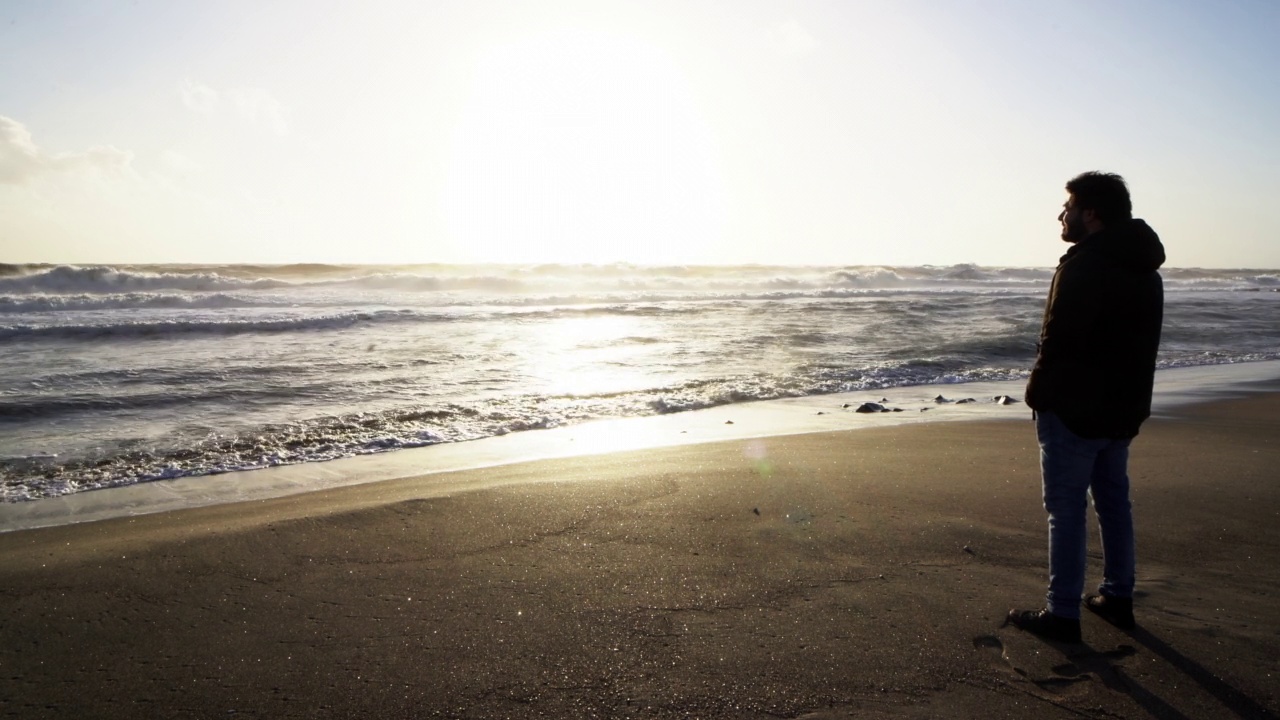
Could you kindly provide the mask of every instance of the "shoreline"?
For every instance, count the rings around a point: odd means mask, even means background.
[[[1274,644],[1280,589],[1279,391],[1176,408],[1148,422],[1134,445],[1131,468],[1139,543],[1138,630],[1126,634],[1086,615],[1083,646],[1058,646],[1000,624],[1007,609],[1042,603],[1047,559],[1034,434],[1029,424],[1008,421],[940,422],[718,442],[544,460],[0,535],[0,587],[9,611],[0,629],[0,708],[25,717],[352,717],[356,716],[729,718],[952,717],[1275,717],[1280,711]],[[1090,581],[1101,571],[1096,534],[1090,533]]]
[[[340,487],[553,459],[725,441],[938,422],[1029,419],[1029,410],[1021,400],[1025,380],[912,386],[741,403],[671,414],[599,420],[558,428],[527,431],[457,443],[449,443],[327,461],[147,482],[44,499],[0,504],[0,533],[214,505],[249,502]],[[1169,417],[1185,406],[1244,396],[1254,392],[1280,389],[1280,361],[1255,362],[1165,369],[1157,372],[1152,418]],[[862,403],[887,399],[886,406],[903,412],[861,414],[850,411]],[[938,394],[953,400],[974,398],[977,402],[962,404],[933,402]],[[1013,405],[996,405],[991,399],[1004,394],[1019,399]]]

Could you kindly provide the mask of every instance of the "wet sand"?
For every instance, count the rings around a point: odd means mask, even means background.
[[[1057,646],[1000,625],[1007,609],[1043,603],[1046,541],[1033,429],[1028,420],[939,423],[745,440],[542,461],[354,486],[281,498],[0,534],[0,712],[17,717],[701,717],[705,718],[1054,717],[1267,718],[1280,713],[1280,468],[1280,395],[1272,393],[1181,409],[1145,425],[1131,460],[1139,549],[1138,631],[1123,633],[1086,614],[1084,646]],[[1100,565],[1096,535],[1091,535],[1092,582]]]

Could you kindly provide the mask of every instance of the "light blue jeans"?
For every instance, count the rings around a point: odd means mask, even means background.
[[[1130,440],[1095,439],[1083,438],[1073,433],[1052,412],[1037,412],[1036,427],[1039,443],[1045,508],[1048,513],[1050,578],[1046,605],[1053,614],[1068,618],[1079,618],[1086,568],[1086,515],[1091,494],[1099,524],[1104,560],[1104,575],[1099,590],[1104,595],[1126,598],[1132,597],[1135,574],[1135,540],[1129,494],[1127,463]]]

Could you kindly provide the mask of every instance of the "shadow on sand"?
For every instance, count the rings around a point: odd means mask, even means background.
[[[1130,697],[1152,717],[1162,720],[1193,720],[1155,693],[1146,688],[1123,667],[1123,661],[1139,652],[1134,645],[1122,644],[1110,650],[1099,650],[1087,644],[1073,645],[1040,639],[1062,653],[1070,662],[1051,667],[1052,677],[1038,678],[1010,660],[1002,640],[993,634],[974,638],[974,646],[999,653],[1001,662],[1026,680],[1043,690],[1055,692],[1092,677],[1098,679],[1107,688]],[[1139,627],[1125,633],[1136,643],[1163,660],[1220,702],[1232,715],[1243,720],[1275,720],[1277,714],[1196,662],[1182,654],[1144,628]]]
[[[1225,681],[1195,661],[1182,654],[1143,628],[1139,627],[1129,633],[1136,642],[1149,650],[1183,673],[1214,697],[1236,716],[1244,720],[1268,720],[1276,718],[1276,714]],[[1180,715],[1172,715],[1168,717],[1183,717]]]
[[[1140,627],[1127,633],[1137,644],[1145,648],[1188,677],[1216,699],[1235,716],[1243,720],[1274,720],[1277,716],[1273,712],[1211,672],[1202,665],[1182,654],[1147,630]],[[1133,655],[1136,651],[1133,646],[1123,645],[1113,651],[1098,651],[1086,645],[1069,654],[1079,672],[1093,672],[1108,688],[1128,695],[1153,717],[1163,720],[1191,720],[1190,716],[1176,709],[1163,699],[1143,686],[1114,661]]]

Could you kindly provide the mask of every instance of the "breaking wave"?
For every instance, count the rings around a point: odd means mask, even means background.
[[[280,333],[321,330],[331,330],[370,325],[396,323],[444,322],[452,320],[453,316],[423,314],[408,310],[387,310],[383,311],[358,312],[303,318],[279,318],[256,320],[171,320],[59,325],[0,325],[0,339],[15,340],[41,339],[46,340],[57,340],[165,338],[177,335],[230,335],[250,333]]]

